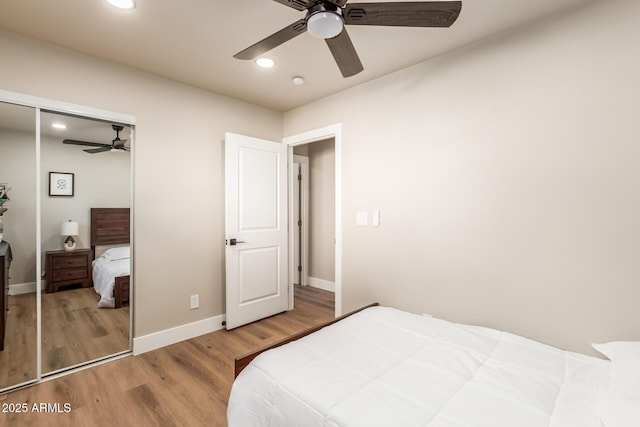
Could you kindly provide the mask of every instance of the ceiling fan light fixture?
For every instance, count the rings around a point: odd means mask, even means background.
[[[111,5],[121,9],[134,9],[136,5],[134,0],[105,0]]]
[[[310,34],[315,37],[325,39],[329,39],[337,36],[342,32],[344,24],[343,19],[337,11],[321,10],[310,15],[307,19],[307,29]]]

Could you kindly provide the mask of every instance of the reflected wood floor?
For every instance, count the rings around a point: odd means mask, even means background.
[[[128,307],[117,309],[98,307],[99,296],[92,287],[65,290],[53,293],[42,293],[42,341],[43,361],[42,365],[43,373],[52,372],[100,358],[129,349],[129,311]]]
[[[334,318],[334,293],[313,288],[296,286],[295,309],[230,331],[221,330],[137,356],[130,356],[7,394],[0,396],[0,403],[26,404],[30,409],[34,403],[58,404],[62,412],[64,403],[70,404],[72,410],[67,413],[0,413],[0,425],[33,426],[45,425],[56,426],[226,426],[226,407],[233,380],[234,358],[330,319]]]
[[[99,297],[92,288],[80,288],[60,291],[52,294],[42,293],[42,333],[43,373],[51,372],[101,358],[115,353],[129,350],[129,307],[120,309],[98,308]],[[36,293],[9,296],[9,310],[7,314],[7,335],[5,339],[5,350],[0,353],[0,389],[32,380],[36,377]]]
[[[11,295],[8,298],[7,324],[4,351],[0,351],[0,389],[32,380],[37,376],[36,349],[37,334],[36,329],[36,292],[27,294]]]

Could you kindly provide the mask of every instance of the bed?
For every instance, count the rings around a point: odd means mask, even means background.
[[[93,261],[93,280],[94,288],[100,296],[99,307],[108,308],[121,308],[128,304],[130,291],[130,250],[129,246],[130,240],[130,208],[91,208],[91,246]],[[96,250],[97,246],[111,246],[100,255],[96,259]]]
[[[232,388],[227,412],[229,427],[269,426],[342,427],[366,426],[495,427],[640,427],[640,343],[611,343],[595,347],[612,361],[560,350],[523,337],[489,328],[458,324],[424,315],[417,315],[385,307],[366,308],[331,325],[286,344],[278,343],[276,348],[241,357],[235,361],[239,371]],[[621,390],[618,383],[635,378]],[[627,374],[637,367],[636,376]],[[621,362],[626,357],[626,372]]]

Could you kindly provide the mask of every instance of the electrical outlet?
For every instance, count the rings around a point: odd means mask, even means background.
[[[197,294],[190,296],[190,309],[195,309],[199,308],[199,295]]]

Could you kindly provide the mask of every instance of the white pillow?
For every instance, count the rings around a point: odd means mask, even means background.
[[[601,395],[598,401],[595,414],[603,423],[605,427],[636,427],[640,426],[640,400],[633,397],[622,395],[618,395],[609,393]]]
[[[619,341],[601,344],[591,344],[595,349],[611,360],[612,374],[610,386],[610,391],[614,393],[640,398],[640,342],[627,342]],[[636,425],[640,426],[640,423]]]
[[[117,248],[111,248],[105,251],[101,256],[110,260],[115,260],[126,259],[130,258],[130,247],[119,247]]]

